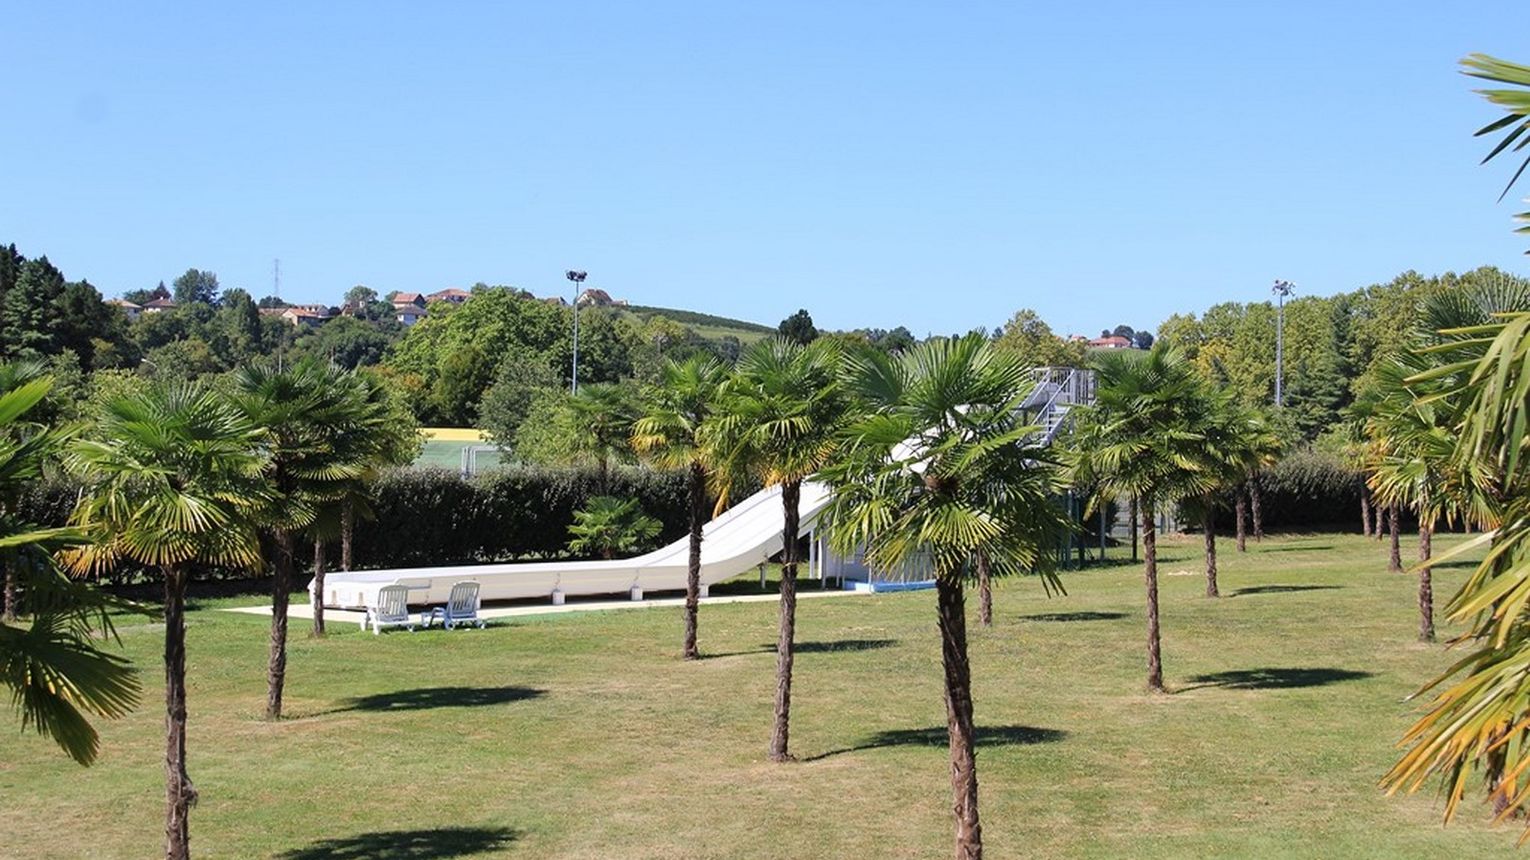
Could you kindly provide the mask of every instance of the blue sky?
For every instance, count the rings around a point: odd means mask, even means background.
[[[189,266],[216,270],[223,284],[268,294],[273,257],[282,259],[284,298],[334,301],[350,285],[425,291],[486,281],[553,294],[570,266],[632,303],[690,308],[771,323],[804,306],[823,327],[907,326],[919,334],[998,325],[1019,307],[1035,307],[1060,333],[1156,324],[1169,313],[1265,296],[1274,277],[1290,279],[1307,295],[1354,289],[1411,268],[1428,273],[1492,263],[1525,274],[1524,241],[1509,232],[1517,195],[1495,205],[1509,165],[1476,166],[1486,147],[1469,133],[1496,116],[1454,64],[1471,50],[1530,61],[1524,2],[1161,3],[1019,4],[786,3],[343,3],[11,5],[0,69],[8,132],[0,137],[0,236],[113,294],[170,279]]]

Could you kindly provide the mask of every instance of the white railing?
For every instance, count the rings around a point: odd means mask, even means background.
[[[1066,367],[1040,367],[1033,370],[1035,387],[1032,397],[1026,401],[1025,407],[1036,409],[1035,422],[1042,428],[1038,433],[1038,442],[1043,445],[1049,445],[1069,423],[1069,414],[1074,406],[1085,406],[1093,403],[1095,391],[1095,376],[1093,371]]]

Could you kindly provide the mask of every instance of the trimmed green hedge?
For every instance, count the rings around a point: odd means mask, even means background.
[[[1359,530],[1361,521],[1360,510],[1361,474],[1330,455],[1309,449],[1301,449],[1293,452],[1270,469],[1264,471],[1258,478],[1262,492],[1262,513],[1266,531],[1290,531]],[[1220,516],[1219,528],[1232,529],[1231,517]],[[1233,501],[1233,494],[1229,493],[1223,498],[1230,511]]]
[[[356,568],[444,565],[529,558],[567,558],[568,527],[573,521],[573,512],[595,495],[638,499],[643,510],[663,523],[660,540],[667,542],[685,535],[687,528],[687,494],[685,473],[635,468],[614,468],[604,482],[593,468],[512,467],[487,471],[470,479],[444,469],[401,469],[385,475],[375,487],[374,519],[356,523],[354,551]]]
[[[357,569],[447,565],[531,558],[568,558],[567,545],[574,511],[598,494],[638,499],[644,511],[663,523],[659,541],[670,542],[688,533],[686,473],[632,467],[614,468],[604,480],[595,468],[506,467],[487,471],[470,479],[446,469],[401,469],[385,474],[375,487],[372,519],[359,518],[355,528],[354,563]],[[22,498],[22,517],[43,525],[65,525],[77,499],[78,485],[64,477],[35,483]],[[154,577],[135,566],[125,565],[102,580],[115,586],[147,581]],[[199,581],[251,578],[250,571],[198,568],[193,575]],[[338,549],[331,549],[330,564],[337,562]]]

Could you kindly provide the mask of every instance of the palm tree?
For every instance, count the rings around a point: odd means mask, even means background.
[[[1420,614],[1419,640],[1428,642],[1435,638],[1431,568],[1426,563],[1431,559],[1433,529],[1440,516],[1452,517],[1462,510],[1458,503],[1468,494],[1459,482],[1452,482],[1450,465],[1455,456],[1454,412],[1444,390],[1451,383],[1434,380],[1433,392],[1416,392],[1408,387],[1406,379],[1429,369],[1425,363],[1406,355],[1381,368],[1375,377],[1379,398],[1368,428],[1374,440],[1370,485],[1377,500],[1395,512],[1405,506],[1417,513],[1419,534],[1418,603]],[[1400,557],[1393,557],[1397,568],[1401,569]]]
[[[1455,341],[1428,350],[1442,359],[1436,368],[1409,380],[1424,385],[1437,378],[1466,378],[1451,391],[1461,404],[1455,468],[1476,475],[1492,505],[1475,519],[1498,527],[1440,557],[1439,562],[1489,543],[1491,549],[1446,607],[1447,616],[1470,627],[1457,641],[1476,646],[1424,689],[1439,689],[1425,714],[1404,735],[1407,752],[1384,779],[1389,791],[1416,790],[1434,774],[1444,777],[1447,822],[1455,815],[1472,772],[1481,770],[1500,821],[1530,802],[1530,750],[1525,730],[1530,704],[1530,619],[1523,609],[1530,600],[1530,482],[1525,457],[1526,427],[1530,425],[1530,313],[1514,313],[1485,324],[1449,332]],[[1502,152],[1530,127],[1530,67],[1475,54],[1463,61],[1471,75],[1520,88],[1485,91],[1484,96],[1507,109],[1508,115],[1478,131],[1478,135],[1509,129],[1488,159]],[[1511,188],[1530,163],[1529,156],[1504,191]]]
[[[1507,277],[1469,289],[1455,290],[1427,298],[1421,308],[1417,344],[1378,370],[1374,377],[1371,416],[1367,425],[1372,455],[1370,483],[1378,500],[1394,512],[1404,506],[1417,514],[1419,534],[1419,579],[1420,641],[1434,640],[1432,575],[1429,565],[1434,527],[1439,519],[1472,523],[1491,518],[1491,501],[1484,497],[1485,477],[1476,469],[1460,470],[1455,454],[1463,404],[1457,395],[1469,379],[1464,368],[1449,374],[1431,372],[1436,365],[1476,361],[1480,356],[1480,345],[1453,332],[1491,324],[1496,314],[1530,310],[1530,282]],[[1395,569],[1401,570],[1400,552],[1394,548],[1392,561]]]
[[[935,578],[947,716],[957,859],[982,857],[974,738],[973,695],[967,649],[964,585],[978,562],[998,573],[1041,572],[1049,588],[1057,583],[1045,566],[1048,548],[1069,523],[1056,501],[1059,474],[1049,452],[1036,443],[1038,427],[1023,426],[1020,408],[1032,387],[1028,370],[979,334],[958,339],[933,339],[907,351],[897,365],[896,385],[888,391],[885,374],[873,373],[883,406],[847,428],[844,454],[821,474],[834,487],[834,500],[824,515],[832,547],[846,555],[863,546],[868,560],[882,570],[930,566]]]
[[[1526,421],[1530,418],[1530,375],[1524,370],[1530,359],[1530,313],[1517,313],[1488,324],[1455,331],[1463,340],[1428,351],[1446,353],[1446,362],[1409,380],[1410,384],[1428,385],[1437,380],[1466,379],[1448,390],[1459,401],[1461,417],[1452,466],[1486,489],[1473,520],[1497,528],[1461,545],[1435,560],[1444,561],[1489,543],[1491,550],[1447,605],[1446,616],[1469,627],[1457,640],[1475,648],[1423,689],[1439,688],[1426,713],[1403,738],[1410,749],[1386,777],[1389,790],[1416,790],[1433,773],[1446,777],[1446,819],[1452,818],[1464,792],[1468,774],[1481,769],[1501,818],[1524,806],[1530,786],[1523,773],[1530,764],[1530,747],[1525,744],[1524,724],[1530,716],[1530,620],[1522,610],[1530,596],[1530,482],[1524,459]],[[1479,351],[1476,361],[1461,353]]]
[[[0,393],[10,392],[24,385],[45,378],[44,365],[33,361],[0,362]],[[0,621],[15,623],[18,619],[18,592],[16,571],[12,562],[0,557],[0,569],[3,573],[3,603],[0,607]],[[15,510],[22,482],[17,481],[6,487],[4,496],[0,496],[0,516],[8,510]],[[7,422],[6,434],[9,438],[25,432],[35,433],[39,428],[36,422],[22,422],[19,414]],[[28,464],[41,464],[41,457],[28,457]],[[35,407],[27,406],[28,412]],[[35,466],[28,465],[29,471]]]
[[[72,568],[80,573],[107,569],[121,558],[160,570],[164,584],[166,711],[166,857],[181,860],[189,856],[188,812],[198,796],[186,770],[186,684],[185,587],[194,568],[200,565],[251,566],[259,562],[258,539],[253,519],[264,499],[258,431],[221,398],[201,386],[158,386],[107,403],[100,423],[98,440],[76,441],[69,455],[69,466],[84,477],[87,486],[73,519],[91,542],[67,555]]]
[[[752,475],[768,486],[780,486],[784,518],[774,725],[768,754],[771,761],[787,761],[794,644],[797,564],[799,560],[801,484],[830,461],[848,408],[839,380],[840,354],[832,339],[819,339],[805,346],[778,337],[760,342],[746,352],[720,394],[718,414],[708,431],[719,454],[714,475],[719,510],[727,503],[729,485],[744,475]]]
[[[633,553],[641,550],[660,532],[661,524],[658,520],[644,514],[637,499],[623,500],[607,496],[598,496],[590,499],[584,508],[573,513],[575,521],[568,529],[573,538],[568,545],[570,551],[579,554],[597,554],[604,559],[613,559],[617,553]]]
[[[1340,462],[1360,475],[1359,486],[1362,536],[1372,537],[1372,515],[1375,514],[1379,528],[1380,508],[1375,505],[1368,482],[1369,468],[1373,458],[1370,452],[1370,441],[1366,434],[1366,427],[1372,410],[1367,399],[1362,397],[1345,409],[1342,420],[1335,426],[1336,447],[1335,452]]]
[[[314,593],[322,595],[324,588],[325,560],[325,542],[338,536],[341,542],[341,570],[349,570],[352,562],[353,527],[356,514],[370,516],[370,487],[384,467],[407,465],[417,456],[420,445],[418,429],[407,411],[395,408],[384,385],[371,377],[357,373],[339,375],[339,387],[346,396],[348,419],[333,426],[332,452],[335,462],[348,464],[358,470],[353,477],[339,480],[332,494],[319,497],[315,519],[307,530],[314,543]],[[324,606],[321,598],[313,604],[313,634],[321,637],[325,632]]]
[[[1247,423],[1237,444],[1237,455],[1244,468],[1243,481],[1235,495],[1235,515],[1238,521],[1238,550],[1246,553],[1246,539],[1244,503],[1246,497],[1256,542],[1263,539],[1262,497],[1262,477],[1264,472],[1276,464],[1284,452],[1285,443],[1270,416],[1258,409],[1251,409],[1245,414]]]
[[[273,572],[272,611],[266,716],[271,721],[281,717],[285,678],[288,605],[296,563],[296,538],[314,525],[323,506],[341,501],[350,483],[365,477],[370,466],[364,447],[346,443],[357,435],[377,431],[378,413],[366,407],[352,373],[307,359],[279,370],[272,364],[255,364],[236,372],[231,400],[248,422],[263,431],[262,445],[266,454],[265,475],[270,487],[269,503],[263,511],[262,520],[271,549],[269,561]]]
[[[1199,511],[1202,522],[1207,597],[1219,597],[1215,520],[1218,491],[1232,488],[1237,501],[1241,502],[1244,486],[1252,482],[1258,470],[1269,463],[1280,443],[1260,411],[1241,405],[1230,392],[1207,392],[1206,419],[1202,427],[1204,470],[1209,480],[1193,507]],[[1243,544],[1243,536],[1240,522],[1239,537],[1240,551]]]
[[[340,506],[339,530],[341,549],[340,570],[351,571],[353,563],[354,527],[357,515],[370,520],[374,515],[370,507],[374,484],[382,468],[407,466],[418,458],[424,444],[417,420],[408,404],[375,375],[358,373],[357,378],[366,389],[366,401],[387,414],[381,431],[369,435],[370,451],[369,469],[362,477],[346,484]]]
[[[19,370],[13,365],[0,366],[0,464],[0,562],[6,568],[8,589],[24,588],[30,621],[28,627],[0,621],[0,682],[9,688],[21,714],[22,726],[54,739],[66,754],[82,765],[92,764],[99,750],[99,736],[86,715],[116,719],[136,706],[140,692],[139,680],[126,659],[98,648],[97,640],[115,636],[108,609],[131,607],[63,574],[54,561],[54,553],[82,541],[77,530],[41,527],[21,520],[13,504],[23,484],[40,476],[44,464],[68,438],[66,433],[25,421],[27,415],[48,395],[53,379]]]
[[[1484,163],[1507,151],[1517,153],[1526,148],[1524,133],[1530,129],[1530,66],[1502,60],[1483,54],[1472,54],[1461,61],[1465,74],[1494,83],[1505,84],[1517,89],[1492,89],[1479,91],[1488,101],[1505,109],[1506,115],[1478,130],[1475,137],[1503,131],[1502,138],[1483,160]],[[1530,166],[1530,154],[1527,154],[1505,187],[1499,199],[1503,198]],[[1530,233],[1530,211],[1516,215],[1515,219],[1525,225],[1516,229],[1517,233]],[[1508,149],[1518,140],[1518,145]]]
[[[1074,440],[1072,481],[1075,486],[1095,487],[1100,497],[1136,497],[1141,518],[1148,629],[1148,691],[1163,692],[1156,545],[1156,513],[1160,506],[1200,495],[1216,484],[1216,472],[1208,467],[1205,432],[1209,422],[1209,401],[1191,366],[1177,349],[1160,340],[1147,352],[1128,350],[1102,353],[1094,360],[1097,374],[1096,403],[1085,411]]]
[[[668,358],[660,371],[660,383],[647,389],[645,414],[633,425],[632,446],[661,468],[686,470],[689,520],[689,546],[683,658],[689,660],[699,659],[697,639],[701,554],[706,516],[707,480],[715,453],[707,436],[707,427],[714,414],[719,391],[728,375],[724,365],[701,355],[680,362]]]
[[[609,489],[609,472],[612,462],[629,460],[632,452],[631,439],[636,408],[628,386],[610,383],[585,384],[568,402],[579,430],[573,440],[575,452],[595,459],[599,474],[599,485],[603,491]]]

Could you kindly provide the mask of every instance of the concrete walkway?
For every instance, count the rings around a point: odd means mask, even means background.
[[[684,606],[684,596],[637,601],[623,600],[581,601],[557,605],[547,604],[485,605],[479,611],[480,618],[491,619],[579,612],[678,607]],[[701,605],[716,605],[736,603],[779,602],[778,594],[754,594],[750,595],[723,595],[707,597],[700,600]],[[870,592],[846,590],[822,590],[813,585],[799,582],[798,600],[843,596],[864,595]],[[363,612],[350,610],[325,609],[326,622],[361,624]],[[312,619],[312,607],[306,602],[294,602],[289,605],[289,617],[304,619]],[[228,608],[220,611],[269,616],[271,612],[270,604],[246,607]]]

